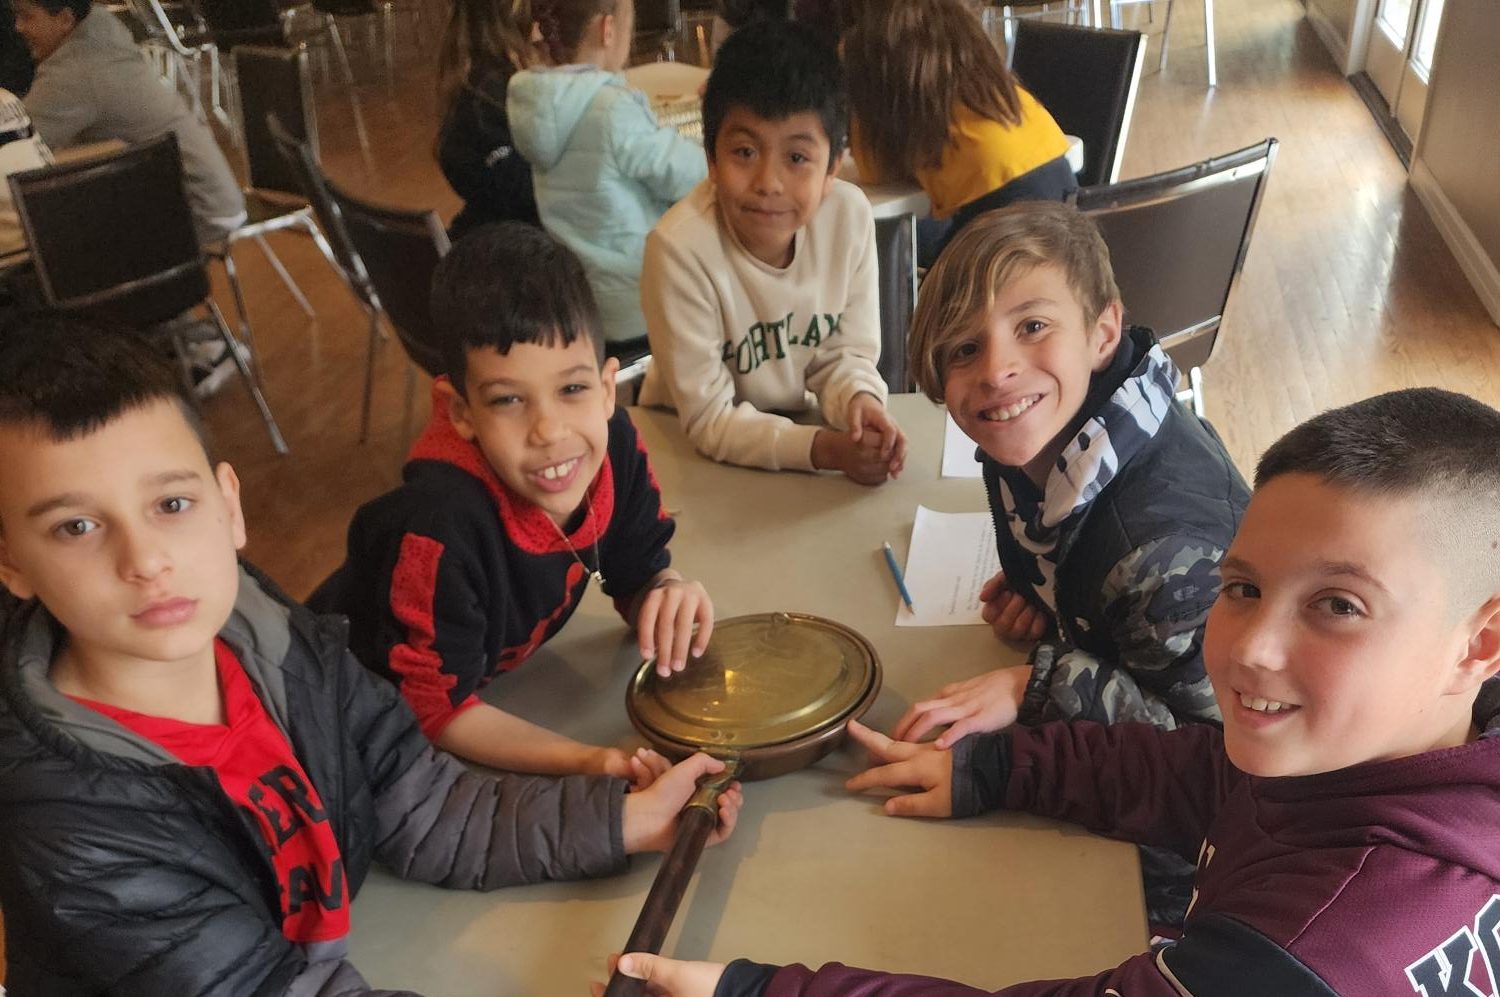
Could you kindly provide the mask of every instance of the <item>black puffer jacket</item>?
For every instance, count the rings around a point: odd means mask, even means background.
[[[220,790],[212,769],[183,766],[157,746],[56,692],[46,677],[58,627],[42,607],[29,602],[7,620],[0,663],[0,905],[4,908],[10,997],[189,997],[193,995],[326,997],[373,993],[344,957],[343,940],[300,947],[283,937],[277,885],[261,835]],[[406,878],[457,888],[484,889],[539,880],[595,876],[618,871],[625,861],[621,831],[623,781],[601,777],[480,776],[431,748],[393,687],[368,673],[347,653],[339,620],[315,617],[250,573],[243,573],[236,608],[220,635],[235,650],[267,710],[286,736],[329,812],[353,898],[375,858]]]
[[[466,203],[450,225],[450,234],[454,240],[480,224],[509,220],[540,224],[534,191],[531,166],[514,146],[506,110],[506,91],[512,72],[506,67],[475,71],[466,85],[456,95],[444,119],[438,139],[438,157],[441,170],[451,187]]]

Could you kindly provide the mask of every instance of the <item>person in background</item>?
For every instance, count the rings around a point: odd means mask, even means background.
[[[15,208],[7,178],[13,174],[47,166],[53,161],[46,143],[36,135],[22,101],[8,90],[0,89],[0,263],[8,262],[9,258],[19,257],[26,252],[26,238]]]
[[[980,213],[1020,200],[1066,200],[1078,185],[1066,157],[1069,142],[1050,114],[1013,77],[970,6],[962,0],[867,0],[844,37],[842,56],[851,110],[851,149],[863,181],[876,183],[914,178],[931,200],[932,218],[919,224],[919,264],[928,267],[955,233]]]
[[[509,220],[540,224],[530,165],[514,146],[506,106],[506,90],[515,72],[546,63],[546,53],[541,47],[530,0],[455,0],[441,50],[438,86],[445,112],[438,139],[437,157],[445,179],[465,204],[451,223],[449,236],[455,240],[479,224]]]
[[[186,193],[200,242],[206,245],[220,241],[247,219],[243,194],[209,126],[195,116],[179,93],[164,85],[143,56],[125,25],[103,7],[96,8],[89,0],[13,0],[17,29],[26,41],[37,64],[36,78],[24,101],[37,134],[56,152],[74,145],[117,140],[131,145],[154,140],[170,131],[176,134],[181,154]]]
[[[630,88],[621,73],[628,60],[633,33],[633,0],[551,0],[537,21],[552,65],[518,72],[508,88],[507,108],[517,149],[532,163],[538,207],[543,225],[582,259],[602,320],[611,355],[644,349],[646,330],[640,302],[640,273],[646,235],[664,212],[706,176],[702,146],[659,124],[644,94]]]

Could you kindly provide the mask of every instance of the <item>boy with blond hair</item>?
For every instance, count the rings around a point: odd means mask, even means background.
[[[398,685],[430,738],[443,749],[494,768],[546,774],[591,773],[650,780],[637,758],[616,747],[585,744],[528,722],[478,697],[490,680],[517,669],[570,619],[591,582],[596,582],[635,631],[638,650],[667,677],[704,651],[712,633],[713,607],[703,587],[673,571],[667,546],[676,526],[666,510],[647,453],[626,412],[615,405],[616,358],[604,359],[599,311],[579,259],[556,239],[533,226],[510,222],[480,227],[457,242],[433,276],[433,321],[445,338],[445,374],[434,382],[431,420],[411,448],[402,486],[361,506],[349,527],[346,563],[314,595],[310,604],[350,617],[350,647],[365,665]]]
[[[1493,843],[1500,807],[1500,639],[1500,413],[1472,399],[1434,389],[1410,389],[1327,412],[1290,431],[1263,456],[1245,520],[1222,564],[1223,587],[1208,621],[1204,659],[1224,713],[1223,732],[1202,724],[1167,732],[1139,724],[1060,723],[965,738],[952,751],[892,741],[853,723],[850,729],[881,764],[849,781],[851,789],[911,789],[885,803],[887,813],[945,818],[1007,808],[1075,822],[1098,832],[1172,848],[1197,860],[1196,893],[1179,941],[1089,979],[1018,984],[996,992],[1007,997],[1260,997],[1493,996],[1500,987],[1500,865]],[[830,964],[820,969],[680,963],[635,954],[621,968],[674,997],[785,997],[833,994],[972,996],[984,991],[929,978],[887,975]]]
[[[871,208],[860,189],[836,178],[847,136],[848,118],[835,53],[804,26],[773,19],[749,24],[733,34],[718,53],[703,95],[704,140],[710,175],[663,216],[647,239],[640,288],[653,361],[642,387],[641,404],[673,406],[692,445],[713,460],[774,470],[835,470],[871,486],[899,474],[904,462],[905,438],[885,408],[887,389],[876,365],[879,356],[878,273]],[[820,413],[823,425],[802,424],[787,416]]]
[[[701,776],[722,766],[701,754],[659,775],[649,790],[629,794],[619,778],[480,775],[430,746],[395,689],[367,674],[344,648],[343,621],[313,616],[236,557],[246,538],[236,475],[228,463],[211,463],[171,366],[129,331],[33,317],[0,333],[0,581],[21,602],[6,619],[0,662],[0,903],[5,913],[7,985],[13,997],[113,995],[354,997],[374,993],[346,958],[351,903],[373,860],[410,879],[464,889],[606,875],[623,870],[628,853],[669,846],[675,817]],[[740,801],[737,792],[720,811],[722,836],[732,828]]]

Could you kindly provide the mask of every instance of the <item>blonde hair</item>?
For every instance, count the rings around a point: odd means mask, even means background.
[[[1000,290],[1040,265],[1058,265],[1088,321],[1094,321],[1119,296],[1107,248],[1094,222],[1071,205],[1047,201],[1026,201],[985,213],[968,223],[948,244],[923,282],[908,341],[908,356],[916,386],[933,401],[942,403],[945,377],[951,346],[984,322]]]
[[[911,176],[917,168],[936,168],[947,146],[955,108],[962,104],[975,114],[1010,127],[1021,123],[1021,107],[1016,82],[973,10],[964,0],[867,0],[843,41],[843,57],[851,114],[859,137],[860,151],[872,156],[880,175]]]

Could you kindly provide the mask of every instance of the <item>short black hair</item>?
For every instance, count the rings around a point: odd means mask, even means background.
[[[58,14],[65,10],[71,10],[77,20],[82,20],[90,14],[93,6],[93,0],[32,0],[39,6],[48,13],[54,15]]]
[[[1282,475],[1301,472],[1317,476],[1327,483],[1373,494],[1399,495],[1429,490],[1496,490],[1500,485],[1500,412],[1470,397],[1436,388],[1414,388],[1389,392],[1323,413],[1290,430],[1266,451],[1256,467],[1257,488]]]
[[[758,20],[736,31],[721,46],[708,79],[703,101],[703,138],[710,159],[715,156],[717,134],[729,110],[741,107],[764,119],[776,121],[804,111],[816,113],[830,144],[829,170],[847,143],[848,111],[838,58],[834,48],[808,26],[784,20]]]
[[[140,332],[107,321],[53,313],[27,313],[10,318],[0,325],[0,425],[39,427],[55,441],[64,442],[91,434],[126,412],[163,399],[176,402],[200,441],[205,439],[200,421],[186,396],[180,375],[164,347],[148,341]]]
[[[468,350],[490,346],[504,356],[516,343],[566,347],[582,336],[590,340],[601,363],[604,355],[599,310],[579,259],[564,245],[537,226],[509,221],[479,226],[458,240],[440,263],[433,276],[430,313],[442,343],[445,371],[457,391],[464,393]]]
[[[1434,388],[1416,388],[1390,392],[1323,413],[1289,431],[1266,451],[1256,469],[1257,490],[1285,474],[1307,474],[1359,497],[1416,500],[1426,505],[1410,528],[1425,530],[1424,542],[1433,550],[1453,588],[1451,609],[1465,614],[1500,592],[1500,442],[1500,412],[1470,397]]]

